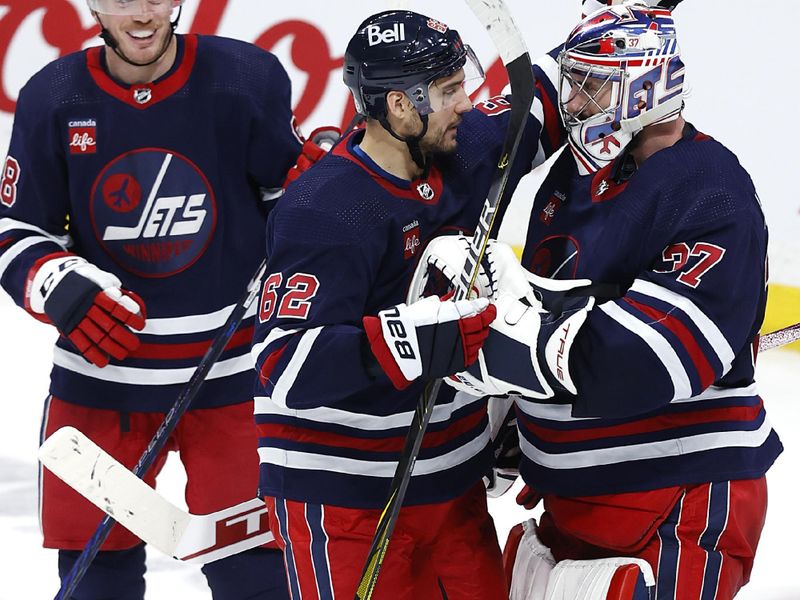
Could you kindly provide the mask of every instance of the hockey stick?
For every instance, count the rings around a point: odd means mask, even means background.
[[[520,142],[533,99],[534,87],[531,62],[521,35],[502,0],[465,0],[470,8],[489,33],[507,69],[513,97],[511,114],[499,162],[481,214],[457,288],[454,295],[456,300],[466,298],[477,277],[479,265],[487,244],[498,206],[503,196],[513,160]],[[391,485],[387,502],[380,516],[355,596],[355,600],[368,600],[372,596],[391,536],[399,514],[426,428],[430,420],[442,380],[438,379],[428,383],[417,405]]]
[[[761,352],[792,343],[800,339],[800,323],[788,326],[761,336],[759,342],[759,352]]]
[[[274,539],[268,528],[264,500],[256,498],[208,515],[193,515],[173,505],[145,482],[99,447],[83,433],[72,427],[63,427],[52,434],[42,445],[39,452],[39,460],[67,484],[150,545],[162,552],[183,561],[206,563],[264,544]]]
[[[143,540],[163,553],[183,561],[204,563],[223,558],[261,545],[273,539],[267,530],[263,500],[256,498],[208,515],[194,515],[174,506],[156,491],[96,445],[81,432],[71,427],[64,427],[53,433],[43,444],[39,453],[39,460],[56,475]],[[800,331],[800,324],[785,329]],[[778,347],[771,344],[767,349]],[[768,335],[779,334],[781,330]]]
[[[258,269],[248,285],[246,292],[235,307],[224,324],[215,337],[191,377],[140,458],[133,471],[134,476],[143,477],[151,466],[174,430],[179,420],[187,410],[204,382],[210,370],[223,351],[243,319],[246,312],[258,294],[261,280],[266,268],[266,262],[262,261]],[[108,536],[115,521],[108,513],[100,523],[79,557],[63,581],[55,600],[69,599],[105,540]]]

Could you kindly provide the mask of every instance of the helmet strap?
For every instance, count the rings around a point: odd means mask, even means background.
[[[174,35],[179,22],[182,11],[182,6],[178,6],[178,14],[174,21],[170,22],[171,29],[169,34],[160,51],[154,59],[144,63],[138,63],[131,60],[119,49],[119,43],[109,30],[104,26],[97,12],[95,15],[101,28],[99,36],[109,48],[111,48],[120,59],[129,64],[136,67],[144,67],[149,66],[157,62],[167,51]]]
[[[378,120],[384,128],[396,139],[406,143],[411,157],[415,164],[427,174],[429,167],[428,161],[420,147],[420,142],[427,132],[428,128],[428,114],[419,116],[422,123],[422,130],[418,135],[406,137],[402,137],[394,131],[385,116]]]

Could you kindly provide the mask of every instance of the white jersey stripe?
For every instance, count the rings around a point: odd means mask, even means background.
[[[364,476],[392,478],[397,465],[396,461],[363,460],[331,455],[268,447],[260,447],[258,450],[260,462],[287,468],[325,471]],[[417,460],[414,467],[413,476],[427,475],[448,470],[466,462],[481,452],[491,439],[488,425],[481,434],[469,442],[449,452],[432,458]]]
[[[602,312],[639,337],[648,345],[663,364],[672,381],[674,392],[672,399],[684,398],[692,396],[691,383],[684,367],[675,351],[667,340],[654,329],[628,313],[615,302],[607,302],[599,307]]]
[[[323,407],[303,409],[292,409],[276,403],[271,397],[255,396],[255,415],[291,416],[301,419],[328,424],[332,423],[367,431],[380,431],[401,428],[408,428],[414,415],[414,411],[410,411],[383,416],[352,412],[332,407]],[[444,422],[450,420],[454,413],[464,407],[479,402],[485,402],[483,398],[465,394],[456,394],[452,402],[435,406],[431,418],[431,423]]]
[[[270,333],[264,341],[254,345],[251,350],[251,357],[254,365],[257,365],[259,357],[266,348],[268,346],[276,340],[286,336],[290,336],[300,331],[299,329],[292,329],[286,330],[279,328],[275,328],[270,331]]]
[[[148,318],[141,333],[149,335],[161,335],[165,336],[185,334],[193,334],[201,332],[217,330],[223,326],[236,305],[230,305],[210,313],[164,318]],[[253,302],[242,319],[246,319],[255,315],[257,308],[257,303]]]
[[[130,367],[111,365],[101,368],[87,362],[82,356],[57,347],[54,350],[54,364],[65,369],[89,377],[114,383],[151,386],[187,383],[195,371],[195,367],[178,368],[152,368]],[[244,349],[244,354],[214,363],[206,379],[214,379],[221,378],[252,370],[253,368],[248,349]]]
[[[773,429],[767,418],[756,431],[745,431],[715,432],[659,441],[653,441],[640,444],[555,454],[547,453],[533,446],[524,436],[520,436],[520,446],[525,456],[538,465],[552,469],[573,469],[604,465],[609,465],[635,461],[681,456],[692,453],[735,447],[759,447],[764,443]]]
[[[730,345],[714,322],[696,305],[688,298],[666,288],[638,278],[632,286],[631,290],[653,297],[676,307],[685,313],[692,321],[712,347],[723,367],[723,374],[727,373],[735,357],[734,353]]]
[[[69,235],[57,236],[35,225],[7,217],[0,219],[0,235],[10,231],[16,230],[31,231],[37,233],[66,248],[71,245],[71,239]]]
[[[4,276],[5,272],[13,261],[26,250],[36,245],[44,243],[52,243],[54,240],[49,237],[37,236],[29,236],[13,244],[6,249],[0,257],[0,279]]]
[[[311,351],[315,341],[322,331],[323,327],[321,326],[305,331],[302,335],[296,349],[283,372],[280,375],[275,383],[272,396],[273,401],[282,408],[288,408],[286,403],[287,397],[298,376],[299,372]]]
[[[515,400],[519,408],[527,415],[533,418],[561,422],[573,422],[598,420],[598,417],[585,417],[577,418],[571,416],[572,405],[556,404],[545,404],[533,401],[517,396]],[[747,397],[754,397],[758,395],[758,384],[754,383],[746,387],[734,388],[723,388],[712,386],[708,388],[700,394],[692,397],[672,400],[673,404],[696,402],[730,398]]]

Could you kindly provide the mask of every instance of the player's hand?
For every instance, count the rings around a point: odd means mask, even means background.
[[[446,383],[468,393],[488,396],[519,395],[529,399],[540,400],[552,398],[556,389],[576,394],[577,389],[570,371],[569,360],[573,343],[594,304],[594,298],[585,296],[567,297],[562,290],[573,284],[584,284],[587,280],[558,281],[530,276],[545,285],[555,287],[558,291],[535,286],[537,297],[548,293],[561,301],[557,311],[548,310],[548,302],[534,306],[509,294],[501,293],[495,302],[497,317],[490,327],[490,333],[479,354],[479,358],[473,366],[447,379]]]
[[[287,173],[283,186],[284,189],[317,162],[330,150],[341,137],[341,132],[337,127],[331,126],[316,128],[304,143],[302,147],[296,163]]]
[[[140,330],[144,327],[146,315],[143,301],[135,294],[121,288],[121,282],[115,275],[101,270],[84,259],[70,253],[60,253],[42,258],[31,268],[26,289],[26,306],[34,315],[41,316],[56,326],[60,333],[68,338],[86,360],[100,367],[106,366],[111,357],[121,361],[140,346],[139,339],[131,330]]]
[[[525,485],[518,494],[516,498],[516,503],[519,505],[524,507],[529,510],[534,509],[541,499],[541,495],[527,485]]]
[[[377,316],[367,316],[363,318],[363,323],[372,354],[377,363],[397,389],[403,389],[420,377],[426,380],[446,376],[463,370],[477,359],[479,350],[488,334],[488,329],[496,314],[495,307],[485,298],[452,302],[431,296],[408,305],[402,304],[380,312]]]

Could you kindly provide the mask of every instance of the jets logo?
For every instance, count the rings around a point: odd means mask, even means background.
[[[148,149],[133,151],[119,156],[108,164],[97,178],[92,189],[90,211],[94,232],[105,251],[126,270],[147,277],[165,277],[188,268],[203,254],[211,239],[216,221],[216,204],[213,191],[202,172],[187,158],[167,150]]]

